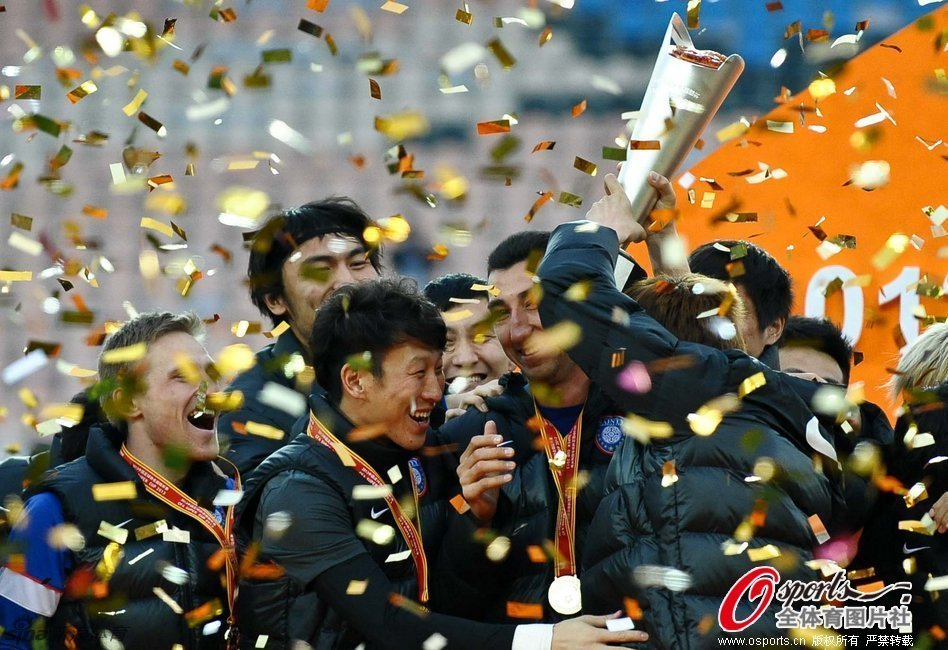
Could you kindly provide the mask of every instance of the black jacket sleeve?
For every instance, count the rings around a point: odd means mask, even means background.
[[[356,628],[373,646],[395,650],[424,647],[425,642],[435,634],[443,636],[447,642],[446,648],[465,650],[482,650],[486,648],[511,648],[516,626],[487,624],[431,612],[419,612],[416,605],[407,607],[402,605],[399,598],[393,596],[393,590],[386,576],[366,553],[339,564],[323,573],[315,580],[318,594]],[[348,594],[354,575],[366,581],[365,591],[360,594]]]
[[[613,271],[619,245],[615,231],[590,222],[569,222],[556,227],[537,273],[543,288],[543,297],[539,307],[542,324],[547,328],[562,322],[575,322],[581,327],[582,337],[567,353],[618,406],[650,420],[669,423],[675,431],[689,431],[688,417],[711,399],[727,393],[739,393],[745,379],[763,372],[766,390],[745,395],[745,401],[767,412],[799,448],[812,452],[816,451],[827,457],[825,464],[835,468],[838,464],[830,436],[815,422],[809,408],[783,385],[781,375],[740,351],[723,351],[678,339],[642,310],[638,303],[615,288]],[[640,362],[650,368],[651,390],[643,393],[625,390],[621,375],[632,362]],[[585,300],[573,300],[568,290],[578,283],[585,283]]]

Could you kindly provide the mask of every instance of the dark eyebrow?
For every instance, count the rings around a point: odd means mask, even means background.
[[[506,309],[506,303],[502,299],[498,298],[492,298],[488,303],[488,310],[493,311],[499,309]]]
[[[335,262],[339,255],[333,255],[319,255],[311,256],[301,261],[301,265],[309,265],[322,263],[329,264]],[[367,256],[367,252],[365,248],[360,247],[345,255],[345,259],[348,261],[356,257],[361,257],[363,258]]]

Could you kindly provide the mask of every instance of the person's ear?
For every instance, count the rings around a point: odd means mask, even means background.
[[[115,388],[105,401],[103,407],[108,415],[125,420],[130,421],[141,417],[142,413],[137,396],[133,395],[122,388]]]
[[[361,400],[365,398],[367,391],[365,372],[354,368],[347,363],[340,368],[340,375],[342,395],[347,396],[351,399]]]
[[[266,305],[270,312],[277,316],[282,316],[288,313],[289,310],[286,301],[282,295],[274,294],[267,294],[264,299]]]
[[[786,319],[782,317],[775,320],[765,328],[763,339],[765,345],[773,345],[780,339],[784,330],[786,323]]]

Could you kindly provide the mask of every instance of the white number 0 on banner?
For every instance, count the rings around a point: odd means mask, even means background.
[[[847,286],[847,282],[857,276],[848,266],[832,265],[821,269],[813,275],[808,285],[804,307],[806,316],[820,318],[825,317],[826,307],[826,290],[828,285],[838,279],[843,282],[843,333],[855,346],[861,337],[864,319],[864,297],[863,288],[855,284]],[[912,342],[919,336],[919,322],[913,314],[920,303],[917,288],[920,277],[920,267],[908,266],[903,268],[898,276],[879,290],[878,305],[881,306],[899,299],[899,323],[903,337],[908,344]]]

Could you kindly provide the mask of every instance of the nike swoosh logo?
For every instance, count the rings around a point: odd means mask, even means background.
[[[925,546],[909,549],[907,544],[903,544],[903,554],[909,554],[918,551],[931,548],[931,546]]]
[[[373,507],[370,514],[371,514],[372,519],[376,519],[388,509],[383,507],[380,511],[376,512],[374,507]]]

